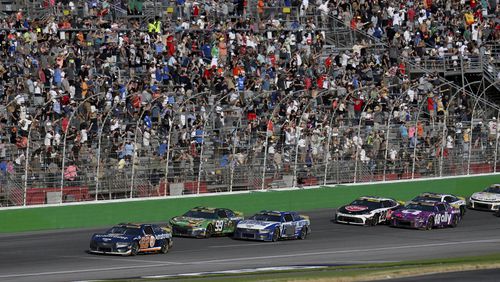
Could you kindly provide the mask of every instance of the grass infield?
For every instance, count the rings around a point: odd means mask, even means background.
[[[391,197],[401,200],[408,200],[422,192],[433,192],[450,193],[466,197],[494,183],[500,183],[500,174],[492,175],[418,181],[383,183],[378,183],[366,185],[350,185],[281,191],[272,191],[225,195],[212,195],[201,197],[166,198],[123,202],[115,202],[84,204],[18,209],[8,209],[0,210],[0,233],[5,233],[72,228],[104,227],[122,222],[166,222],[172,217],[183,213],[195,206],[226,207],[243,212],[247,216],[261,210],[289,210],[308,211],[318,209],[333,208],[345,204],[362,195],[367,195]]]

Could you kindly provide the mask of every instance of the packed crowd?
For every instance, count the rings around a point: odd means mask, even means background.
[[[32,19],[19,12],[1,20],[0,109],[0,168],[2,177],[22,174],[27,164],[31,185],[59,186],[62,168],[65,185],[112,176],[116,180],[132,176],[158,185],[170,162],[169,182],[212,178],[222,183],[225,172],[234,168],[243,175],[254,169],[257,175],[262,171],[263,157],[267,155],[267,168],[275,177],[293,171],[296,157],[301,177],[320,176],[326,162],[349,167],[358,162],[368,173],[375,174],[385,171],[436,175],[436,159],[441,156],[459,159],[469,153],[470,145],[483,156],[491,158],[498,142],[497,121],[488,117],[471,126],[470,122],[476,107],[473,99],[465,93],[455,96],[456,90],[431,74],[412,80],[406,73],[402,57],[437,55],[444,53],[479,54],[483,42],[497,42],[500,36],[496,2],[482,1],[464,9],[467,5],[459,1],[426,1],[422,4],[404,1],[345,1],[307,2],[285,1],[284,6],[299,7],[302,15],[332,16],[387,42],[391,48],[382,52],[367,45],[355,45],[352,49],[333,53],[324,53],[325,27],[312,18],[293,22],[289,19],[257,21],[239,16],[247,13],[243,1],[211,1],[199,2],[176,0],[175,17],[156,17],[143,24],[140,18],[116,18],[108,1],[87,1],[80,12],[72,1],[48,1],[64,15]],[[128,1],[128,14],[141,14],[137,1]],[[464,10],[470,10],[474,17],[474,23],[464,22]],[[226,5],[227,9],[215,9],[215,5]],[[202,176],[197,166],[204,162]]]

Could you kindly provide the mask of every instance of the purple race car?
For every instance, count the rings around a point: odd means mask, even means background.
[[[402,208],[397,210],[392,214],[390,224],[394,227],[402,227],[429,230],[435,227],[456,227],[461,219],[460,210],[454,208],[445,202],[410,202]]]

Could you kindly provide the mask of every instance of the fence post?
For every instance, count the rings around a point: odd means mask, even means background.
[[[296,138],[295,143],[296,141],[295,148],[295,155],[294,164],[293,179],[293,183],[292,187],[295,188],[297,185],[297,174],[298,156],[298,144],[301,137],[301,129],[300,125],[302,120],[302,115],[300,118],[299,125],[296,130]]]
[[[169,129],[167,137],[166,159],[165,172],[165,186],[164,195],[166,198],[167,194],[167,189],[169,182],[168,180],[170,155],[171,136],[172,128],[171,129],[173,122],[172,124],[169,120]]]
[[[393,113],[394,107],[393,107],[390,112],[387,123],[386,133],[385,140],[386,145],[384,159],[383,177],[383,181],[386,181],[386,177],[387,161],[389,145],[390,129],[391,131],[390,124]]]
[[[372,98],[369,98],[362,109],[360,113],[358,124],[357,133],[357,144],[355,143],[354,145],[356,150],[355,153],[355,162],[354,177],[353,182],[357,184],[358,178],[358,165],[359,155],[362,149],[363,143],[364,142],[362,138],[361,137],[361,126],[363,119],[363,115],[368,107],[369,104],[371,104]],[[357,91],[361,91],[361,88],[357,90]],[[361,146],[357,145],[361,143]]]
[[[470,169],[472,153],[473,139],[474,135],[473,134],[474,120],[474,116],[476,109],[476,107],[479,102],[479,100],[480,96],[478,96],[475,101],[474,106],[472,110],[470,125],[470,129],[469,148],[468,156],[467,169],[467,175],[470,175]],[[482,132],[478,133],[481,134],[481,133]]]
[[[25,174],[23,194],[23,206],[26,206],[27,200],[27,193],[28,179],[28,175],[29,163],[31,159],[29,156],[30,141],[31,134],[31,130],[33,126],[33,121],[29,126],[27,139],[27,143],[25,161]]]
[[[136,157],[138,153],[137,150],[137,131],[141,117],[140,117],[136,125],[136,129],[135,129],[133,146],[132,157],[131,179],[130,187],[129,198],[133,198],[134,183],[135,177],[135,169]]]
[[[84,99],[76,106],[75,111],[71,113],[68,123],[68,126],[65,131],[64,129],[63,148],[62,160],[61,175],[60,187],[61,199],[61,203],[63,203],[63,198],[64,178],[65,164],[66,146],[67,134],[73,118],[76,113],[77,113],[80,106],[86,102],[91,98],[97,97],[106,93],[97,93],[99,94],[94,94],[89,96]]]
[[[336,105],[338,106],[334,109],[333,113],[330,118],[329,127],[330,131],[328,134],[327,153],[327,158],[325,166],[324,181],[324,186],[325,184],[326,186],[329,161],[328,155],[330,152],[331,136],[333,132],[333,123],[335,116],[336,118],[337,111],[340,105]],[[345,102],[347,98],[347,97],[348,96],[344,97],[343,102]],[[337,160],[337,168],[338,166],[338,158]],[[331,154],[330,156],[333,158]],[[337,179],[338,181],[338,177],[336,177]]]
[[[203,157],[204,149],[206,134],[206,124],[210,117],[212,112],[209,112],[207,118],[204,122],[204,124],[202,132],[202,137],[201,135],[202,140],[201,140],[200,159],[199,168],[197,182],[197,194],[201,193],[200,192],[200,187],[201,175],[203,168]],[[216,110],[214,109],[213,109],[211,110]]]
[[[499,130],[498,126],[500,121],[500,111],[498,111],[496,123],[496,131],[495,138],[496,140],[495,145],[494,162],[494,171],[496,174],[497,170],[498,152],[499,134]]]
[[[421,102],[423,103],[419,104],[417,103],[418,108],[417,115],[415,121],[415,128],[417,128],[420,115],[421,115],[421,110],[426,101],[426,98],[424,97]],[[411,178],[414,179],[416,162],[416,154],[417,144],[415,144],[413,152],[412,169],[412,173]],[[418,132],[416,132],[416,133],[418,137]]]
[[[106,115],[101,126],[100,130],[98,134],[97,162],[96,173],[96,182],[95,197],[95,201],[98,201],[98,197],[100,181],[99,176],[100,171],[101,167],[100,168],[101,158],[101,149],[102,133],[104,129],[104,126],[110,114],[113,111],[114,107],[114,105]]]

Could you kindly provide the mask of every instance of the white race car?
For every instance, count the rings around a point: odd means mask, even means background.
[[[415,202],[445,202],[449,204],[454,208],[458,210],[460,210],[460,215],[463,217],[465,213],[466,209],[466,202],[465,198],[457,196],[451,194],[447,194],[433,193],[427,192],[421,194],[417,196],[410,201]]]
[[[335,215],[335,219],[337,223],[341,223],[361,225],[375,225],[388,222],[391,216],[392,212],[399,208],[402,205],[397,201],[390,198],[385,198],[369,196],[365,196],[357,199],[347,205],[338,208]]]
[[[494,184],[487,188],[481,192],[477,192],[471,195],[469,199],[468,207],[472,209],[484,210],[491,211],[498,211],[500,207],[500,184]]]

